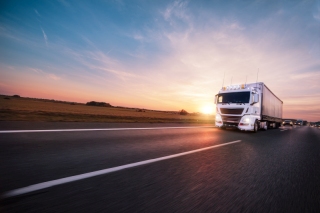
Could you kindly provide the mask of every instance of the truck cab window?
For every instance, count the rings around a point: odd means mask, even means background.
[[[222,93],[218,94],[218,103],[249,103],[250,97],[250,92],[231,92],[229,93]]]

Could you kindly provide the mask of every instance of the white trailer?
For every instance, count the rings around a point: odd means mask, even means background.
[[[252,131],[256,132],[260,129],[277,128],[281,125],[282,121],[283,102],[262,82],[255,83],[238,85],[233,85],[222,88],[216,96],[216,116],[215,125],[223,129],[229,127],[235,127],[244,131]]]

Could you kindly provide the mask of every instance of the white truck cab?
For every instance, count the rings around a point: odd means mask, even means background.
[[[222,128],[234,127],[246,131],[252,131],[256,132],[260,129],[276,128],[280,126],[282,121],[282,108],[283,102],[278,98],[261,82],[256,83],[237,85],[233,85],[222,88],[216,96],[216,115],[215,126]]]

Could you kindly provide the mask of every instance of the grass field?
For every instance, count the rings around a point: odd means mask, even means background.
[[[0,120],[5,121],[49,121],[82,122],[149,122],[153,123],[158,122],[168,122],[191,123],[213,123],[214,116],[210,115],[195,114],[181,115],[176,112],[172,112],[148,110],[140,110],[131,108],[117,107],[108,107],[88,106],[84,104],[49,100],[17,97],[0,95]]]

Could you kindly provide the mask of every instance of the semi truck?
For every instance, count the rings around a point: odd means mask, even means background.
[[[296,125],[303,126],[307,125],[308,122],[305,120],[299,119],[295,121],[297,122],[293,123]]]
[[[282,124],[283,102],[262,82],[256,82],[258,83],[253,83],[237,85],[223,86],[219,93],[215,96],[216,112],[215,125],[220,128],[223,129],[230,127],[237,128],[243,131],[251,131],[256,132],[260,129],[266,130],[270,128],[277,128]]]

